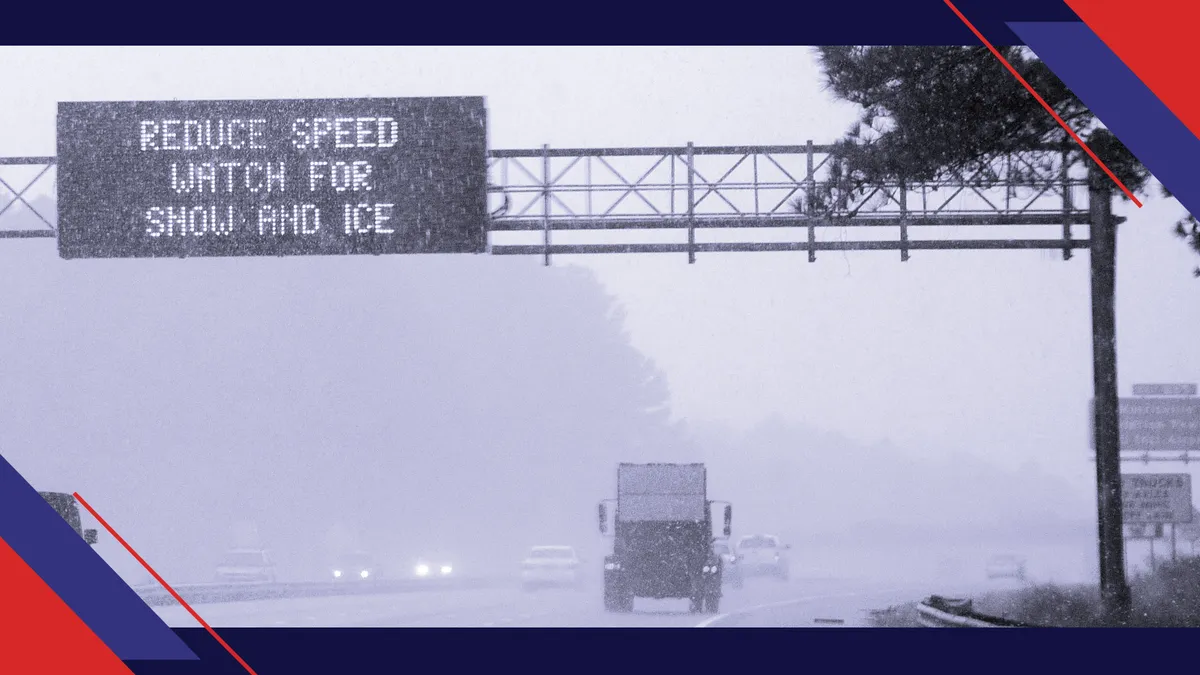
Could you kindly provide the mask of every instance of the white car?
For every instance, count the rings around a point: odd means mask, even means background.
[[[424,559],[420,559],[413,568],[414,575],[419,578],[431,578],[448,577],[452,575],[454,571],[453,565],[449,561],[434,562]]]
[[[227,582],[257,582],[274,583],[276,579],[275,563],[267,551],[259,549],[233,549],[228,552],[222,562],[217,566],[216,575],[218,581]]]
[[[777,536],[764,534],[742,536],[735,548],[738,566],[743,577],[760,576],[771,576],[786,581],[789,577],[789,563],[786,552],[790,549],[790,545],[781,543]]]
[[[736,555],[732,550],[728,542],[721,540],[716,540],[713,545],[713,552],[720,557],[722,561],[722,583],[730,585],[735,589],[739,589],[743,587],[743,579]]]
[[[370,555],[361,551],[357,551],[341,555],[331,569],[334,581],[363,581],[374,580],[379,577],[379,569]]]
[[[522,587],[526,590],[532,590],[540,587],[551,586],[581,588],[583,581],[582,561],[572,546],[533,546],[522,564]]]

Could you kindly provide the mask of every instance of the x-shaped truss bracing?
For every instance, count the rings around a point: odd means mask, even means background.
[[[56,220],[53,208],[42,205],[35,206],[27,196],[32,189],[55,179],[55,157],[0,157],[0,238],[23,238],[56,237]],[[53,184],[49,191],[52,195],[54,191]]]
[[[798,146],[676,147],[646,148],[492,150],[489,168],[493,195],[490,251],[494,254],[542,254],[548,264],[551,254],[636,253],[666,252],[687,253],[691,263],[697,253],[741,251],[806,251],[811,262],[819,250],[898,250],[905,261],[911,250],[948,249],[1060,249],[1068,260],[1073,250],[1087,248],[1090,243],[1071,228],[1089,223],[1086,167],[1056,147],[1003,157],[978,170],[931,183],[870,185],[853,191],[834,171],[832,147],[809,144]],[[660,241],[629,241],[631,230]],[[625,232],[625,242],[601,236],[608,235]],[[1030,238],[1031,228],[1041,236]]]
[[[893,250],[907,261],[911,250],[954,249],[1024,249],[1061,250],[1065,260],[1090,242],[1072,227],[1089,225],[1086,167],[1056,148],[1003,157],[978,170],[931,183],[870,185],[850,192],[833,171],[833,147],[809,144],[796,146],[698,146],[634,148],[494,150],[489,155],[489,182],[491,186],[490,252],[494,254],[541,254],[548,264],[552,254],[685,252],[692,263],[697,253],[747,251],[806,251],[811,262],[819,251],[858,250]],[[48,207],[34,207],[25,196],[40,181],[53,177],[54,157],[0,158],[0,238],[55,237],[57,232]],[[5,173],[16,165],[32,172],[22,182]],[[659,241],[628,241],[633,233]],[[573,241],[553,244],[551,234]],[[625,235],[626,241],[613,241],[611,235]]]

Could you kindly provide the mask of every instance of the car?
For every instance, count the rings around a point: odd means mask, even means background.
[[[562,545],[533,546],[522,564],[521,580],[523,589],[530,590],[548,586],[582,588],[583,580],[582,561],[573,547]]]
[[[729,543],[724,540],[715,540],[713,546],[713,551],[722,561],[722,583],[730,585],[736,589],[742,588],[744,583],[737,557]]]
[[[993,556],[986,564],[986,574],[988,579],[1007,578],[1022,580],[1026,579],[1026,563],[1024,557],[1008,554]]]
[[[379,569],[370,555],[361,551],[357,551],[340,555],[332,567],[332,575],[335,581],[365,581],[377,579],[379,575]]]
[[[743,577],[770,576],[786,581],[789,577],[789,562],[786,552],[791,545],[782,543],[777,536],[768,534],[755,534],[741,537],[735,547],[736,559]]]
[[[223,582],[251,582],[274,583],[276,579],[276,573],[275,564],[268,551],[260,549],[241,548],[228,551],[216,570],[217,580]]]
[[[414,566],[413,571],[414,575],[419,578],[431,578],[448,577],[452,575],[454,571],[454,567],[449,561],[431,562],[431,558],[421,558]]]

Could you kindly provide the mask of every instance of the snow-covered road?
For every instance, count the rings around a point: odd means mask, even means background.
[[[796,578],[787,583],[768,579],[750,579],[742,590],[727,589],[719,616],[690,614],[685,600],[638,600],[632,614],[616,614],[603,611],[599,586],[582,590],[548,590],[530,593],[511,588],[288,599],[199,605],[194,608],[213,627],[687,627],[705,624],[711,627],[866,625],[867,611],[918,599],[932,593],[950,594],[979,592],[982,588],[949,588],[915,584],[883,584],[864,581]],[[181,606],[154,609],[172,627],[192,627],[198,624]]]

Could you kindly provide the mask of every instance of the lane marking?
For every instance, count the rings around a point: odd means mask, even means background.
[[[712,617],[694,626],[696,628],[712,627],[719,622],[738,616],[742,616],[764,610],[792,606],[817,600],[859,597],[864,596],[875,596],[877,591],[866,592],[844,593],[802,597],[789,600],[757,605],[744,608]],[[878,591],[879,595],[903,592],[907,592],[907,589],[898,589],[890,591]]]

